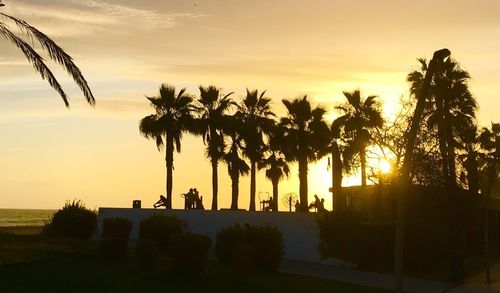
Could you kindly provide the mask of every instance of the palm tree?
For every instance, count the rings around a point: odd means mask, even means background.
[[[366,186],[367,182],[366,171],[366,148],[371,138],[370,131],[375,128],[382,127],[384,121],[381,114],[380,106],[376,100],[378,96],[368,96],[364,101],[361,97],[361,94],[359,90],[355,90],[351,92],[344,91],[343,93],[347,100],[347,102],[336,107],[336,108],[344,113],[343,120],[345,134],[351,137],[349,144],[345,150],[344,156],[349,160],[356,154],[359,154],[361,167],[361,176],[362,186]]]
[[[224,135],[222,131],[226,114],[233,104],[234,104],[230,98],[231,93],[224,95],[221,94],[219,89],[214,86],[209,86],[207,87],[199,86],[200,96],[198,100],[199,105],[195,107],[198,114],[196,134],[202,135],[203,140],[207,147],[206,150],[207,157],[210,159],[212,167],[212,210],[218,210],[218,162],[224,157]]]
[[[267,179],[271,180],[273,188],[272,196],[273,200],[273,211],[278,211],[278,202],[279,194],[278,189],[279,181],[285,177],[289,177],[290,170],[289,166],[282,151],[282,141],[283,129],[281,129],[279,125],[274,126],[269,133],[269,137],[268,150],[269,155],[265,158],[259,162],[258,167],[260,169],[267,167],[265,174]]]
[[[192,103],[193,99],[186,93],[186,89],[182,89],[176,94],[176,87],[165,84],[161,84],[158,97],[147,97],[154,109],[155,113],[145,117],[140,122],[139,129],[141,134],[150,139],[154,139],[159,151],[165,146],[166,176],[166,185],[167,209],[172,209],[172,189],[173,157],[174,151],[181,152],[181,139],[183,133],[192,129],[193,121],[192,112],[193,108]]]
[[[430,91],[431,100],[426,106],[427,118],[427,123],[430,128],[437,129],[437,136],[439,140],[439,149],[441,154],[442,170],[445,175],[446,185],[450,187],[456,187],[456,148],[457,142],[455,137],[460,135],[460,130],[467,129],[473,126],[475,119],[475,113],[477,109],[477,102],[468,89],[468,81],[470,78],[469,73],[460,68],[459,64],[451,58],[449,58],[437,67],[431,84]],[[418,59],[421,66],[420,70],[412,72],[408,75],[408,80],[411,84],[411,92],[416,93],[420,88],[425,73],[428,69],[428,65],[425,59]]]
[[[80,70],[74,63],[72,57],[68,54],[51,39],[46,35],[25,21],[0,12],[0,17],[14,24],[19,28],[19,32],[26,37],[32,42],[37,42],[52,60],[60,65],[65,69],[82,91],[88,103],[94,105],[95,99],[87,83]],[[69,102],[66,94],[48,66],[46,65],[42,56],[38,54],[36,50],[26,41],[12,31],[6,22],[0,20],[0,35],[9,41],[20,50],[33,66],[35,70],[43,79],[47,80],[52,87],[57,91],[63,100],[66,107],[69,107]]]
[[[299,172],[299,194],[301,211],[308,211],[308,185],[307,181],[308,163],[318,160],[325,154],[329,141],[329,130],[323,118],[326,111],[321,106],[311,110],[311,105],[307,99],[307,95],[302,98],[297,98],[293,100],[289,100],[283,99],[282,101],[287,109],[287,116],[281,118],[280,123],[284,129],[283,142],[283,151],[288,161],[294,161],[298,162]]]
[[[238,210],[239,186],[239,176],[248,174],[249,170],[249,167],[246,162],[242,159],[240,154],[244,148],[244,143],[240,131],[243,125],[243,122],[238,116],[234,115],[226,118],[224,130],[225,134],[229,137],[228,151],[224,154],[224,161],[226,162],[228,169],[228,173],[231,179],[232,184],[231,201],[231,210]]]
[[[272,118],[275,116],[270,107],[271,100],[265,96],[266,91],[262,91],[259,96],[258,90],[249,91],[247,88],[246,96],[241,104],[238,104],[237,114],[243,122],[243,126],[245,129],[243,138],[245,142],[244,154],[250,161],[250,202],[249,211],[255,211],[256,181],[257,165],[260,160],[262,160],[264,149],[263,133],[266,133],[274,122]]]
[[[332,170],[332,211],[335,211],[336,207],[342,207],[344,206],[342,194],[342,185],[344,164],[342,158],[343,149],[341,147],[342,131],[345,120],[349,117],[343,114],[343,116],[336,118],[332,123],[330,127],[330,143]]]

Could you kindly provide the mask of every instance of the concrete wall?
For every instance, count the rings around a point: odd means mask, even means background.
[[[126,218],[133,222],[133,226],[131,234],[132,239],[138,239],[139,223],[144,219],[157,213],[168,215],[175,215],[186,222],[188,228],[191,232],[209,236],[215,242],[215,237],[218,231],[224,227],[238,223],[242,225],[247,224],[269,224],[275,226],[280,229],[284,236],[285,253],[284,258],[289,259],[311,262],[320,262],[320,256],[316,248],[318,241],[318,230],[314,214],[306,213],[285,213],[263,212],[233,211],[181,210],[165,210],[143,209],[119,208],[100,208],[99,211],[97,232],[100,236],[102,232],[102,223],[105,218]]]

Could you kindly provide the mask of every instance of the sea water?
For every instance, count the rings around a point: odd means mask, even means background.
[[[26,209],[0,209],[0,227],[13,226],[44,226],[45,222],[51,218],[56,211],[54,210],[48,210]]]

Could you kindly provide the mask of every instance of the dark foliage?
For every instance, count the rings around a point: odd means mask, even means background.
[[[148,239],[156,241],[158,243],[160,251],[164,253],[168,253],[169,243],[170,236],[181,233],[182,231],[183,223],[181,220],[174,216],[155,215],[141,221],[140,225],[139,236],[140,239]]]
[[[128,252],[128,239],[121,237],[108,237],[103,239],[99,243],[99,251],[101,255],[105,258],[113,260],[123,259],[127,256]]]
[[[112,238],[114,237],[119,238],[128,239],[133,225],[131,221],[125,218],[111,218],[107,219],[104,219],[103,224],[103,228],[102,235],[104,239],[108,238]]]
[[[481,252],[481,219],[478,207],[479,199],[470,195],[467,191],[457,189],[453,192],[446,192],[445,188],[418,187],[414,186],[407,195],[407,203],[404,264],[406,269],[415,273],[425,273],[437,266],[445,267],[448,271],[449,280],[457,282],[465,275],[460,261],[468,255],[473,255]],[[361,216],[353,212],[344,213],[327,213],[319,215],[317,221],[319,226],[320,240],[318,249],[322,257],[335,257],[356,263],[361,269],[391,271],[393,264],[394,242],[394,222],[382,225],[363,222]]]
[[[127,256],[128,252],[128,240],[132,227],[132,223],[130,220],[123,218],[111,218],[103,220],[103,230],[102,234],[103,238],[99,244],[99,251],[103,257],[114,260],[119,259],[123,259]]]
[[[97,222],[97,215],[95,211],[86,208],[82,202],[78,200],[71,201],[73,202],[68,201],[63,208],[57,211],[52,218],[52,219],[47,222],[43,230],[43,234],[47,236],[58,236],[82,239],[90,239],[95,231]]]
[[[190,233],[174,234],[170,238],[170,250],[174,266],[174,270],[179,273],[184,275],[195,276],[200,275],[205,270],[207,262],[208,251],[211,245],[211,239],[207,236]]]
[[[275,227],[267,225],[258,226],[246,225],[242,227],[238,224],[226,227],[219,231],[216,238],[215,252],[218,259],[221,263],[231,264],[243,269],[248,269],[252,266],[257,269],[273,271],[278,269],[284,253],[283,237],[281,232]]]
[[[135,252],[140,262],[145,266],[150,267],[155,265],[158,261],[160,253],[159,248],[158,242],[150,239],[139,239],[136,244]]]
[[[318,249],[322,257],[334,257],[355,263],[363,269],[370,268],[375,268],[381,264],[389,265],[392,261],[393,248],[394,242],[394,227],[391,225],[382,225],[366,224],[362,223],[361,218],[358,214],[351,212],[343,213],[323,213],[319,214],[317,220],[319,227],[320,241]]]

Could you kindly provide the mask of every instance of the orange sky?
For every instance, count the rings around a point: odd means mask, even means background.
[[[247,88],[267,89],[277,113],[284,113],[280,99],[308,93],[312,100],[331,110],[334,103],[342,101],[342,91],[359,88],[366,94],[376,94],[382,97],[386,113],[394,109],[399,96],[408,94],[406,74],[417,67],[416,57],[430,57],[435,50],[446,46],[472,76],[471,88],[480,105],[480,121],[485,124],[498,119],[498,82],[500,78],[500,2],[492,0],[464,1],[239,1],[108,1],[60,0],[36,1],[5,0],[1,11],[24,19],[52,37],[73,56],[88,80],[97,100],[95,109],[88,106],[75,85],[57,67],[52,66],[72,99],[71,110],[67,110],[55,92],[35,74],[21,54],[3,38],[0,42],[0,208],[58,208],[68,199],[81,198],[89,207],[110,206],[130,206],[133,199],[143,199],[143,206],[151,206],[164,191],[164,155],[156,150],[154,143],[143,138],[138,131],[138,120],[152,112],[143,95],[154,95],[162,81],[186,88],[193,94],[198,94],[196,86],[214,84],[228,92],[235,91],[238,100]],[[183,206],[179,194],[196,186],[205,197],[205,207],[211,203],[210,166],[204,156],[202,140],[187,135],[183,141],[183,152],[175,156],[174,189],[174,208]],[[324,160],[310,168],[310,198],[315,194],[326,197],[327,207],[331,206],[328,191],[330,177]],[[230,183],[225,165],[219,167],[220,207],[229,207]],[[289,180],[282,183],[279,193],[298,192],[297,170],[293,169]],[[241,178],[240,207],[248,208],[249,180]],[[271,193],[271,186],[260,172],[256,191]]]

